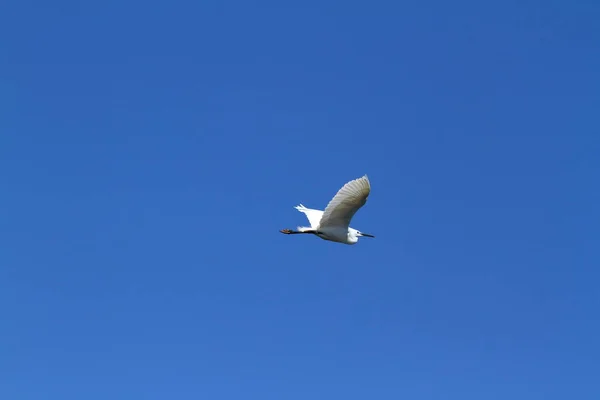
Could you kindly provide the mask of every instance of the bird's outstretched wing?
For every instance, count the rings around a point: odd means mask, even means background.
[[[295,207],[295,208],[299,211],[305,214],[307,218],[309,221],[311,228],[316,229],[318,226],[322,216],[323,212],[323,211],[319,210],[311,209],[305,207],[305,206],[301,204]]]
[[[366,203],[370,190],[370,183],[366,174],[362,177],[351,181],[345,184],[337,193],[328,204],[323,213],[320,223],[321,228],[328,226],[342,227],[347,229],[354,214]]]

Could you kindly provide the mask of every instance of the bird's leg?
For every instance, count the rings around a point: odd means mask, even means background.
[[[286,234],[313,234],[316,232],[314,231],[295,231],[288,229],[283,229],[279,232]]]
[[[304,232],[289,230],[291,229],[284,229],[280,230],[281,233],[288,234],[297,234],[304,233]]]

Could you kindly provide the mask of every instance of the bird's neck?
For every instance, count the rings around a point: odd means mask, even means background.
[[[348,242],[353,244],[358,242],[358,237],[354,232],[350,231],[349,231],[347,237]]]

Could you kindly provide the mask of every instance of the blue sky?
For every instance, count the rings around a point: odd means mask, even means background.
[[[143,2],[136,0],[89,2],[10,1],[0,6],[0,100],[0,209],[0,398],[15,400],[52,399],[474,399],[599,399],[600,358],[598,212],[600,69],[600,3],[590,1],[448,2],[265,1]],[[282,236],[277,230],[307,223],[295,204],[322,209],[343,183],[367,173],[373,188],[367,205],[356,214],[352,226],[377,236],[350,247],[305,236]]]

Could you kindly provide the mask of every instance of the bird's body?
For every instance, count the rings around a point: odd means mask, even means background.
[[[280,230],[283,234],[296,234],[307,233],[314,234],[325,240],[352,245],[357,243],[360,236],[375,237],[372,235],[366,234],[350,227],[349,224],[355,213],[365,204],[370,191],[370,183],[366,175],[345,184],[337,193],[329,203],[324,211],[313,209],[309,209],[301,204],[295,207],[299,211],[305,214],[310,224],[310,227],[298,227],[296,232],[289,229]]]
[[[357,230],[349,227],[346,229],[342,226],[320,226],[320,222],[324,211],[313,209],[309,209],[301,204],[295,207],[297,210],[305,214],[311,226],[309,227],[300,227],[296,228],[301,232],[306,231],[314,232],[318,236],[325,240],[327,240],[349,244],[354,244],[358,241],[356,234]],[[354,235],[350,236],[350,231],[354,231]]]

